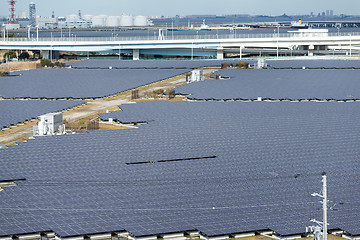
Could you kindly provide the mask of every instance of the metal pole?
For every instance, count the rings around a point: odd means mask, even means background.
[[[194,49],[193,48],[193,41],[192,43],[192,47],[191,51],[192,49],[191,54],[191,60],[193,60]]]
[[[242,46],[240,46],[240,60],[242,60]]]
[[[121,48],[119,43],[119,60],[121,60]]]
[[[39,31],[39,26],[37,26],[37,42],[39,39],[38,40],[39,35],[38,37]]]
[[[279,56],[279,42],[278,44],[279,38],[279,26],[276,28],[278,28],[278,32],[277,36],[278,34],[277,39],[277,59]]]
[[[351,33],[350,35],[350,58],[352,55],[352,46],[351,37]]]
[[[326,173],[323,173],[322,177],[323,185],[323,240],[327,240],[327,184]]]

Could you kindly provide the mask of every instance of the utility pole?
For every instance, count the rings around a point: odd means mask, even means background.
[[[313,222],[317,224],[317,226],[312,226],[305,228],[308,233],[309,231],[314,233],[314,240],[320,240],[320,235],[319,233],[320,229],[322,230],[323,240],[327,240],[327,224],[328,226],[327,219],[327,210],[328,206],[327,193],[327,181],[326,174],[324,171],[322,174],[322,181],[323,185],[321,194],[317,193],[314,193],[310,195],[312,196],[322,198],[323,212],[323,222],[318,221],[314,219],[310,220]]]

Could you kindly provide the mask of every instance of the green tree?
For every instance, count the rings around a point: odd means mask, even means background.
[[[19,56],[19,59],[29,59],[30,57],[29,53],[25,51],[26,52],[22,52]]]
[[[40,62],[42,67],[54,67],[54,64],[48,59],[41,59],[41,61]]]
[[[241,60],[238,64],[238,68],[243,68],[247,69],[249,66],[250,65],[246,62],[241,62]]]
[[[17,55],[15,51],[7,51],[9,52],[5,52],[3,56],[4,59],[8,59],[6,58],[12,59],[17,57]]]

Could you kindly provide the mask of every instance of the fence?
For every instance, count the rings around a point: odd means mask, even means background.
[[[153,41],[176,40],[196,40],[201,39],[205,40],[226,39],[236,39],[259,38],[293,38],[295,34],[291,33],[271,33],[261,34],[257,33],[241,34],[234,32],[234,34],[226,34],[192,35],[184,35],[164,36],[162,40],[158,40],[158,36],[144,36],[122,37],[78,37],[75,35],[71,37],[67,37],[35,38],[1,38],[0,42],[1,41],[7,41],[22,42],[26,41],[57,42],[80,42],[101,41],[108,42],[115,41],[113,42],[124,41]],[[360,32],[341,32],[339,33],[325,33],[330,37],[335,37],[339,36],[346,37],[356,36],[360,36]]]

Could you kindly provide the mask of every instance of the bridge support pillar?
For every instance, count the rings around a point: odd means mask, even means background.
[[[133,60],[139,60],[140,58],[140,50],[138,49],[133,49]]]
[[[308,56],[314,56],[314,52],[315,48],[314,45],[309,45]]]
[[[47,50],[43,50],[42,53],[42,59],[51,59],[49,60],[59,59],[60,55],[59,51],[53,51]]]
[[[217,50],[217,60],[223,60],[224,58],[224,52],[223,47],[218,47]]]

